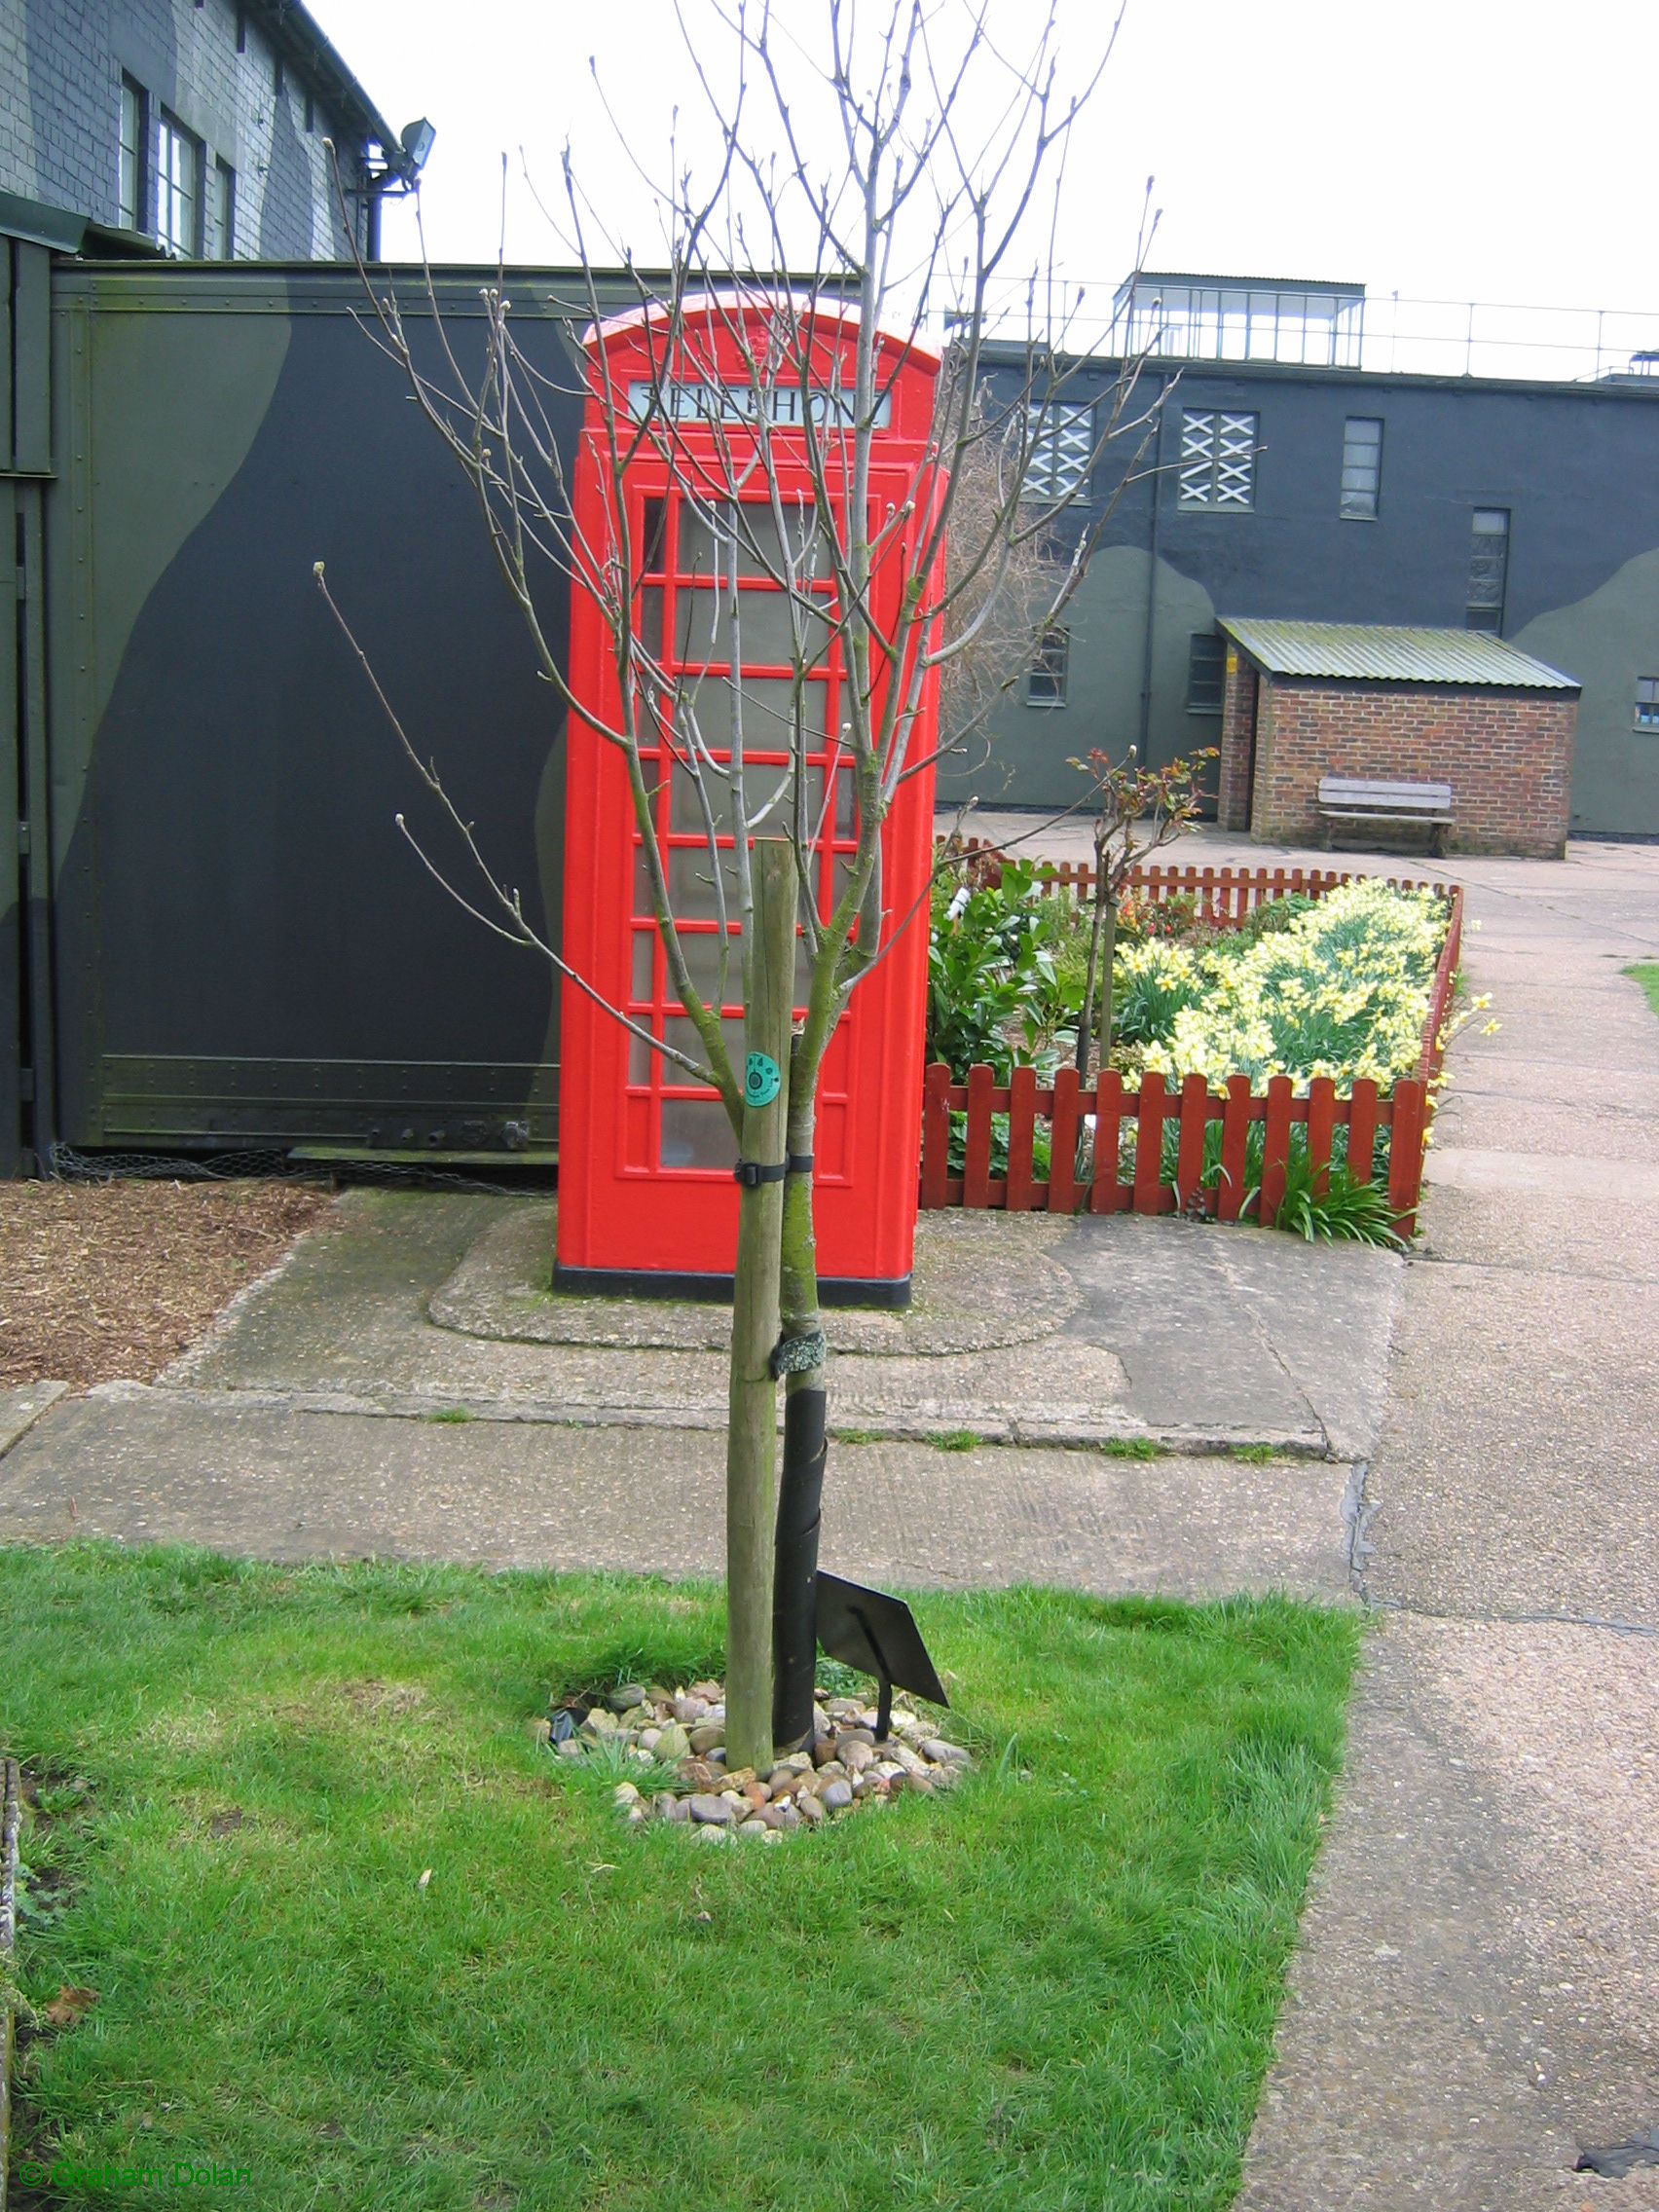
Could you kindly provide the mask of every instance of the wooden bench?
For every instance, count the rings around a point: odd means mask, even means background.
[[[1341,822],[1374,825],[1403,823],[1425,826],[1431,830],[1430,850],[1438,855],[1442,849],[1444,832],[1453,820],[1453,788],[1448,784],[1366,780],[1324,775],[1318,786],[1318,810],[1324,821],[1324,844],[1329,850],[1333,824]]]

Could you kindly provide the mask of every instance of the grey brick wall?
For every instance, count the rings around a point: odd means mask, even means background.
[[[0,0],[0,189],[75,210],[108,226],[118,223],[120,87],[125,74],[149,95],[146,163],[153,210],[158,113],[164,107],[203,145],[203,178],[222,161],[234,171],[234,254],[237,258],[333,259],[348,251],[324,140],[335,137],[348,185],[361,180],[361,151],[293,62],[280,63],[253,14],[227,0]],[[355,228],[362,239],[361,202],[356,202]]]

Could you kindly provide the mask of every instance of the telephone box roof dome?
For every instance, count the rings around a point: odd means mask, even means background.
[[[783,307],[801,318],[857,330],[863,319],[857,308],[824,295],[740,284],[682,296],[677,313],[682,322],[719,320]],[[650,300],[588,326],[581,341],[584,347],[607,343],[615,337],[667,319],[672,312],[669,303]],[[877,335],[920,364],[938,369],[943,358],[938,350],[921,338],[878,329]]]

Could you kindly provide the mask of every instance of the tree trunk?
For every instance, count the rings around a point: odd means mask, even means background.
[[[726,1480],[727,1586],[726,1741],[728,1769],[768,1769],[772,1759],[772,1599],[777,1483],[776,1385],[769,1363],[779,1336],[781,1248],[785,1189],[781,1178],[744,1185],[741,1192],[729,1378]],[[743,1161],[766,1170],[784,1165],[794,964],[796,872],[793,848],[787,841],[767,839],[754,845],[755,903],[746,1038],[748,1055],[741,1148]]]
[[[1100,965],[1100,952],[1109,895],[1103,855],[1096,843],[1096,868],[1084,996],[1079,1017],[1076,1051],[1076,1065],[1080,1079],[1087,1084],[1090,1075],[1090,1052],[1096,1030],[1096,1014]],[[1110,972],[1108,968],[1106,987],[1110,990]]]
[[[1108,1065],[1113,1040],[1115,944],[1118,925],[1117,902],[1109,898],[1103,910],[1100,934],[1099,1013],[1097,1027],[1098,1043],[1098,1068],[1103,1073]]]

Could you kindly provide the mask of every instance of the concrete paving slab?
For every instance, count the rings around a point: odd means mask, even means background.
[[[1377,1599],[1420,1609],[1468,1615],[1569,1615],[1659,1625],[1659,1550],[1653,1543],[1652,1438],[1659,1433],[1659,1347],[1652,1292],[1647,1285],[1547,1277],[1547,1298],[1533,1274],[1449,1263],[1414,1269],[1398,1328],[1391,1406],[1369,1473],[1370,1537],[1378,1549],[1366,1585]]]
[[[60,1409],[49,1439],[28,1439],[0,1465],[0,1541],[54,1541],[72,1533],[137,1542],[192,1541],[234,1554],[286,1561],[325,1557],[460,1561],[493,1567],[599,1567],[692,1576],[723,1572],[723,1444],[718,1435],[503,1421],[444,1422],[372,1415],[308,1413],[249,1393],[191,1392],[129,1385],[108,1387]],[[1190,1597],[1282,1589],[1334,1603],[1349,1602],[1345,1467],[1305,1458],[1262,1464],[1188,1456],[1135,1462],[1086,1451],[996,1449],[945,1453],[925,1445],[833,1444],[825,1507],[824,1562],[852,1576],[916,1587],[977,1587],[1028,1580],[1107,1593],[1150,1590]]]
[[[1443,1156],[1436,1147],[1433,1183],[1421,1215],[1420,1260],[1525,1270],[1532,1278],[1569,1276],[1631,1285],[1659,1283],[1659,1169],[1634,1169],[1622,1161],[1578,1161],[1504,1154],[1460,1153]],[[1456,1158],[1451,1178],[1440,1181],[1441,1170]]]
[[[1659,1962],[1645,1890],[1649,1850],[1621,1854],[1617,1830],[1633,1807],[1624,1780],[1632,1723],[1639,1732],[1659,1648],[1588,1630],[1541,1632],[1396,1618],[1373,1637],[1351,1721],[1346,1783],[1318,1862],[1269,2081],[1258,2111],[1237,2212],[1355,2212],[1358,2207],[1500,2212],[1592,2205],[1623,2212],[1659,2203],[1659,2177],[1613,2185],[1571,2171],[1584,2144],[1623,2139],[1659,2113],[1649,1999]],[[1584,1742],[1576,1772],[1563,1773],[1527,1720],[1563,1688],[1589,1691],[1611,1671],[1618,1689],[1594,1701],[1601,1728]],[[1571,1685],[1558,1682],[1565,1652],[1570,1655]]]
[[[1065,1332],[1079,1342],[1092,1335],[1112,1344],[1126,1372],[1124,1410],[1151,1431],[1171,1431],[1194,1419],[1241,1434],[1256,1425],[1289,1434],[1286,1407],[1295,1408],[1335,1458],[1362,1458],[1375,1443],[1386,1384],[1386,1353],[1404,1265],[1396,1255],[1353,1244],[1309,1246],[1272,1231],[1122,1217],[1078,1222],[1073,1238],[1055,1251],[1085,1292],[1085,1306]]]
[[[25,1435],[49,1409],[66,1394],[69,1385],[63,1382],[49,1381],[0,1390],[0,1456],[4,1455]]]
[[[1475,1100],[1466,1092],[1454,1092],[1458,1101],[1458,1119],[1445,1133],[1470,1145],[1477,1141],[1469,1132],[1477,1130],[1480,1149],[1536,1156],[1561,1156],[1618,1161],[1659,1157],[1659,1111],[1630,1111],[1591,1101],[1571,1106],[1542,1095],[1519,1096],[1489,1092]]]

